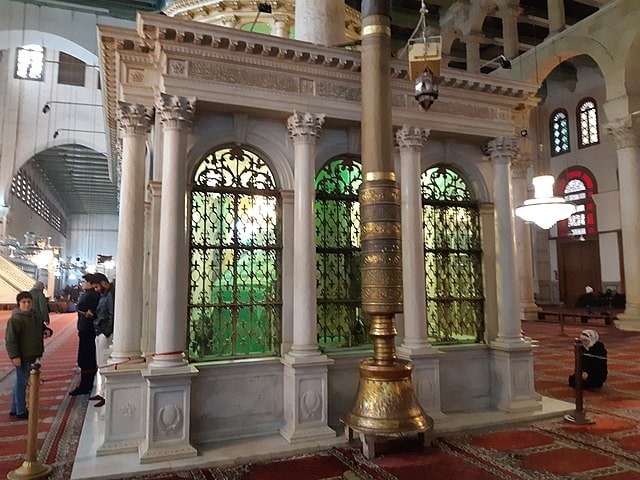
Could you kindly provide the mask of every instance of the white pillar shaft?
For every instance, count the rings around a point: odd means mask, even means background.
[[[296,2],[295,20],[295,36],[297,40],[323,45],[336,45],[344,42],[345,36],[345,5],[344,0],[325,0],[321,1],[300,1]]]
[[[304,357],[320,355],[317,339],[316,275],[315,192],[314,183],[316,144],[324,119],[324,115],[294,112],[287,120],[287,126],[294,143],[295,176],[294,181],[294,224],[293,267],[294,278],[293,291],[293,343],[290,354],[296,357]]]
[[[532,254],[530,225],[519,219],[515,219],[516,241],[517,246],[516,249],[518,261],[518,281],[520,288],[520,300],[521,320],[525,317],[525,310],[535,306]],[[513,177],[513,191],[514,207],[522,205],[527,198],[527,181],[526,172],[521,172],[523,174]]]
[[[517,12],[513,9],[508,9],[500,16],[502,17],[503,31],[503,42],[504,40],[503,49],[504,55],[509,59],[513,59],[519,55],[519,42],[517,24]]]
[[[467,70],[468,72],[477,73],[480,71],[480,67],[481,63],[480,56],[479,42],[474,40],[467,40],[466,45],[466,52]]]
[[[316,273],[315,217],[314,178],[315,142],[311,143],[299,139],[295,141],[294,220],[294,288],[293,309],[294,325],[293,344],[292,348],[293,352],[309,351],[318,352],[317,338]]]
[[[404,316],[404,339],[400,349],[404,352],[417,353],[422,349],[429,348],[427,333],[425,275],[422,209],[420,182],[421,174],[421,153],[429,132],[425,129],[404,125],[396,134],[396,140],[399,146],[400,158],[400,175],[402,227],[403,302]]]
[[[113,346],[112,361],[115,363],[141,357],[142,312],[143,290],[144,230],[144,198],[145,180],[144,176],[145,156],[145,134],[125,134],[123,140],[122,167],[120,195],[120,210],[118,228],[117,276],[118,286],[115,300]]]
[[[548,13],[549,27],[549,37],[565,29],[566,23],[564,3],[564,0],[547,0]]]
[[[624,271],[626,302],[625,314],[633,315],[634,318],[640,318],[640,250],[637,246],[640,242],[640,191],[638,187],[640,183],[640,147],[635,147],[617,149],[620,189],[620,210],[622,230],[622,238],[624,257]]]
[[[498,327],[497,342],[505,344],[512,344],[521,342],[521,325],[518,311],[519,303],[519,292],[518,288],[515,241],[510,164],[517,158],[518,153],[516,140],[509,138],[496,138],[487,145],[494,165],[493,189],[495,214],[496,276]]]
[[[289,21],[279,20],[274,21],[274,28],[273,35],[277,37],[285,38],[289,38],[291,29]]]
[[[166,355],[184,351],[186,347],[186,332],[187,304],[186,291],[187,279],[186,270],[187,264],[185,222],[185,176],[184,159],[186,152],[186,128],[165,128],[164,129],[162,187],[158,260],[158,282],[156,354]]]

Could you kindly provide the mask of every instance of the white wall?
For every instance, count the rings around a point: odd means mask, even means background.
[[[115,260],[117,253],[118,215],[91,215],[72,215],[69,223],[68,234],[68,246],[66,255],[72,257],[72,262],[74,262],[76,257],[80,257],[81,261],[85,261],[89,264],[95,264],[97,255],[113,255]]]
[[[536,173],[550,173],[556,177],[565,169],[576,166],[583,166],[591,171],[597,183],[597,194],[593,197],[596,208],[600,247],[600,260],[602,276],[602,282],[621,282],[620,253],[617,240],[617,235],[621,228],[619,206],[619,188],[617,174],[617,155],[613,138],[607,134],[605,127],[607,121],[603,107],[606,97],[603,77],[598,68],[577,60],[577,81],[573,82],[570,78],[560,81],[552,75],[547,81],[547,96],[535,116],[538,140],[540,144],[540,165],[547,165],[546,172]],[[600,143],[586,148],[578,148],[578,125],[576,119],[576,105],[587,96],[595,99],[598,107],[599,133]],[[571,152],[554,157],[550,157],[550,143],[549,120],[552,112],[559,108],[563,108],[568,112]],[[555,248],[551,248],[551,263],[552,273],[557,270],[557,256]],[[556,236],[557,232],[555,228],[550,231],[551,238]]]

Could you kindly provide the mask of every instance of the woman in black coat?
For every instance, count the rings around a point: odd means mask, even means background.
[[[584,330],[580,335],[579,339],[582,344],[581,348],[582,358],[582,385],[585,389],[602,387],[608,375],[607,360],[607,351],[603,343],[599,340],[599,336],[597,332],[593,330]],[[569,383],[570,387],[575,388],[575,371],[569,378]]]

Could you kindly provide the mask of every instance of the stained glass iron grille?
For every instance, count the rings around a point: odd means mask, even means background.
[[[326,350],[355,347],[370,345],[369,324],[362,312],[361,304],[360,239],[360,207],[358,199],[358,190],[362,182],[360,163],[349,158],[340,158],[329,161],[318,173],[315,180],[316,198],[315,209],[316,213],[317,305],[317,327],[318,341],[321,347]]]
[[[281,199],[269,167],[256,154],[237,146],[217,150],[202,161],[194,175],[191,195],[190,244],[189,330],[188,341],[190,358],[200,360],[279,355],[281,306]]]
[[[550,133],[551,137],[551,156],[555,156],[570,152],[568,113],[563,109],[559,109],[554,112],[551,117]]]
[[[425,262],[428,335],[433,342],[441,344],[448,343],[482,342],[484,326],[482,279],[482,256],[479,212],[477,203],[473,202],[468,188],[463,179],[455,172],[445,166],[437,166],[424,172],[421,178]]]
[[[599,143],[598,122],[597,107],[594,99],[586,98],[578,105],[577,112],[579,132],[578,138],[579,142],[579,147],[582,148],[589,146],[594,145]]]

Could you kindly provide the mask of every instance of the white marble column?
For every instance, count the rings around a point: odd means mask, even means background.
[[[9,215],[10,207],[2,205],[1,207],[0,205],[0,220],[2,223],[2,225],[0,229],[0,238],[2,239],[6,239],[7,225]]]
[[[160,116],[162,127],[162,187],[161,191],[158,257],[158,290],[156,320],[156,343],[152,361],[142,374],[146,382],[145,398],[147,415],[144,438],[138,449],[139,460],[142,464],[197,456],[198,452],[190,443],[191,379],[199,372],[195,367],[188,365],[186,356],[188,263],[187,254],[185,196],[187,184],[186,171],[187,135],[193,120],[195,99],[176,96],[161,93],[156,96],[156,112]]]
[[[345,4],[344,0],[324,0],[322,1],[308,1],[296,2],[295,19],[295,39],[299,40],[322,45],[335,45],[345,42]]]
[[[285,38],[289,38],[293,21],[293,20],[289,15],[275,14],[273,17],[274,26],[273,31],[273,35],[278,37]]]
[[[547,0],[547,5],[549,25],[549,33],[548,38],[558,33],[566,28],[566,20],[565,15],[564,0]]]
[[[495,231],[497,318],[498,331],[496,338],[490,341],[492,378],[501,380],[492,383],[492,401],[499,409],[510,412],[537,410],[543,408],[534,389],[532,345],[522,338],[519,314],[519,293],[517,279],[516,255],[510,165],[518,156],[518,144],[516,139],[500,137],[489,142],[488,148],[494,167],[493,189],[495,214],[494,219]]]
[[[317,341],[315,206],[314,177],[315,173],[316,142],[324,122],[324,115],[294,112],[287,122],[288,129],[294,145],[294,223],[293,260],[293,345],[283,359],[284,371],[284,386],[285,424],[279,432],[289,443],[335,437],[335,432],[328,427],[328,394],[327,367],[334,362],[320,352]]]
[[[536,320],[539,309],[535,302],[534,293],[535,293],[534,282],[531,230],[531,225],[516,217],[515,222],[517,264],[519,292],[519,309],[521,321],[529,321]],[[521,206],[528,197],[528,171],[532,163],[531,148],[534,142],[528,139],[520,139],[520,156],[512,164],[513,198],[513,208]]]
[[[640,250],[638,246],[640,241],[640,113],[607,124],[607,130],[614,138],[616,143],[618,162],[618,175],[620,187],[620,210],[622,233],[624,276],[624,292],[626,296],[626,305],[624,313],[618,315],[616,326],[623,330],[640,330]]]
[[[118,234],[118,250],[116,258],[116,266],[118,286],[116,290],[114,319],[113,349],[110,362],[117,363],[129,360],[141,359],[141,346],[143,298],[145,200],[145,158],[147,134],[151,129],[152,111],[142,105],[119,102],[118,119],[123,139]]]
[[[522,10],[520,7],[508,6],[500,9],[498,16],[502,19],[503,31],[503,52],[506,57],[511,60],[515,58],[519,55],[519,40],[518,35],[517,20]]]
[[[476,33],[472,33],[464,36],[464,40],[466,44],[466,51],[467,71],[473,73],[479,73],[481,65],[480,50],[480,41],[484,35]]]
[[[439,351],[428,342],[426,308],[426,289],[425,284],[423,216],[420,182],[422,172],[421,158],[430,130],[419,127],[404,125],[396,132],[395,137],[400,155],[400,175],[402,230],[403,302],[404,338],[397,350],[399,357],[411,361],[414,366],[412,379],[416,395],[425,412],[435,419],[443,418],[440,401]]]
[[[187,135],[192,123],[194,112],[194,100],[160,93],[156,100],[157,114],[161,116],[163,139],[162,191],[160,209],[160,229],[158,252],[158,292],[162,292],[157,298],[156,326],[157,332],[154,358],[149,368],[177,367],[186,366],[187,294],[188,271],[185,206],[186,176],[185,164]]]

